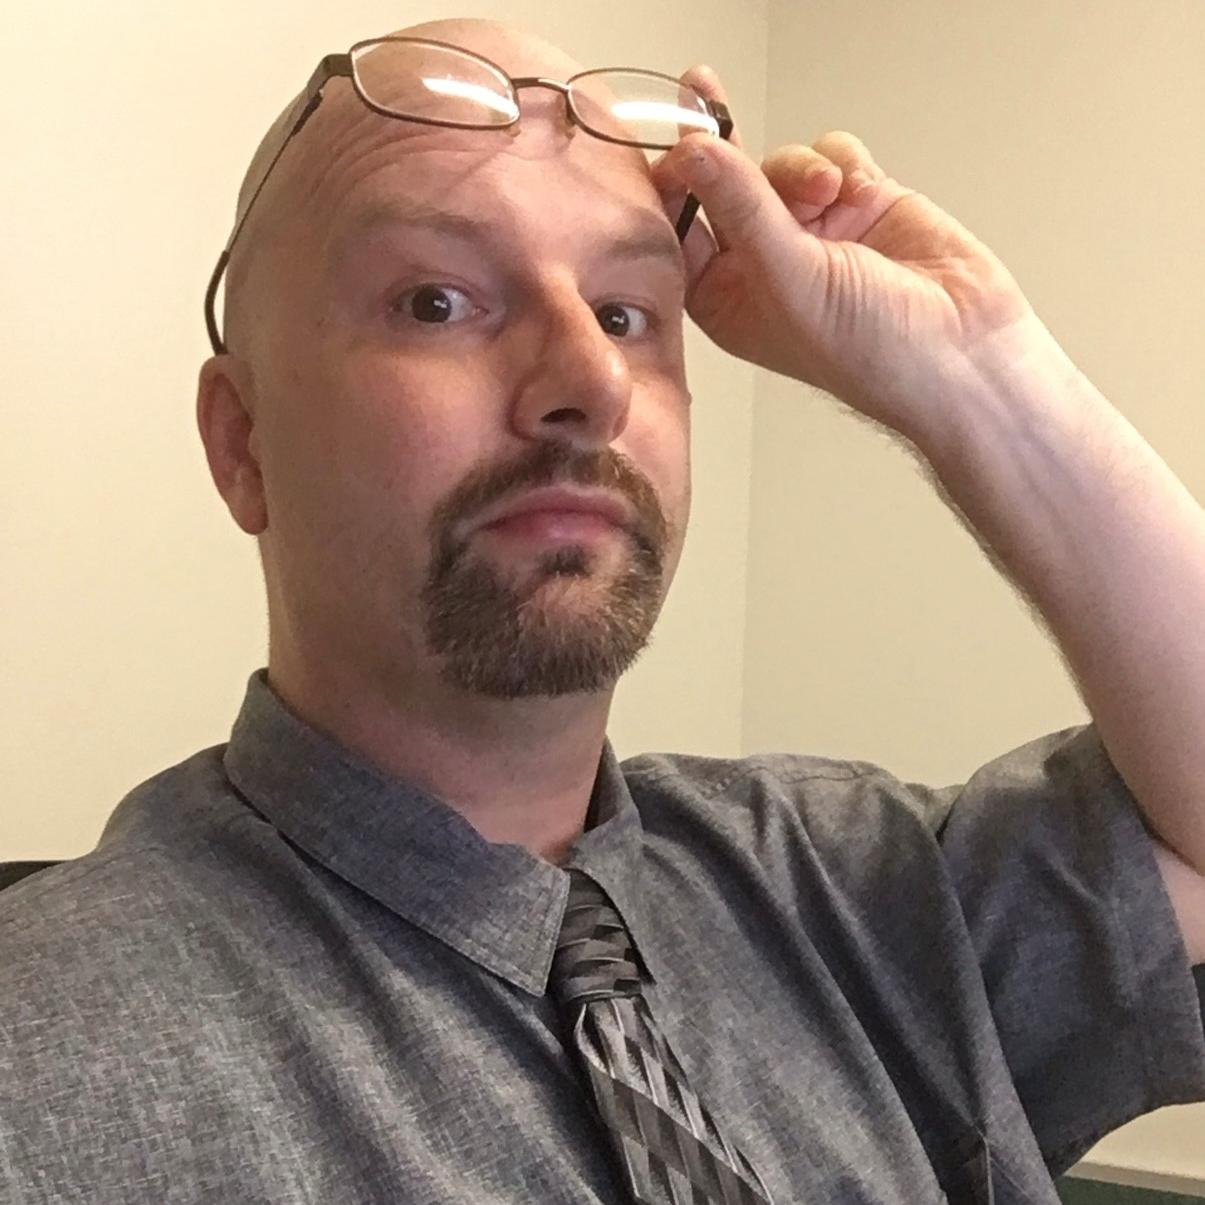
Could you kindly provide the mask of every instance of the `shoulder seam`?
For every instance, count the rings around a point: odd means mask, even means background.
[[[834,772],[831,767],[812,771],[804,770],[789,774],[774,774],[775,779],[785,784],[809,781],[837,781],[846,782],[874,776],[881,771],[876,768],[854,768],[852,763],[848,772]],[[749,758],[733,759],[739,763],[727,776],[699,791],[700,798],[709,798],[728,787],[739,778],[750,776],[755,767],[749,764],[760,760],[763,755],[753,755]],[[681,778],[672,769],[661,772],[637,771],[636,775],[652,785]]]

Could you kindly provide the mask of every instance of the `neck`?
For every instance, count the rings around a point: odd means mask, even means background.
[[[487,842],[519,844],[538,857],[558,865],[582,833],[602,751],[613,688],[599,693],[507,700],[471,696],[425,679],[365,679],[361,672],[348,673],[344,665],[311,665],[269,656],[268,682],[291,712],[398,780],[432,795],[464,816]]]

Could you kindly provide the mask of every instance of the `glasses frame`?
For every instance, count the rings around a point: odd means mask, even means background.
[[[215,319],[215,298],[234,244],[282,153],[320,105],[326,84],[337,77],[350,77],[356,95],[370,110],[389,118],[448,128],[509,130],[520,121],[517,90],[527,87],[544,87],[562,93],[570,121],[592,136],[617,144],[648,149],[669,149],[674,143],[651,143],[622,139],[598,132],[581,120],[572,102],[569,91],[575,81],[604,72],[620,71],[661,78],[683,87],[681,80],[664,73],[629,67],[596,68],[578,73],[563,82],[536,76],[512,78],[504,69],[484,56],[447,42],[422,38],[393,36],[364,39],[352,45],[347,52],[324,55],[304,88],[302,109],[275,153],[230,236],[212,274],[205,295],[205,320],[208,334],[215,356],[228,352]],[[355,70],[354,57],[362,48],[394,41],[441,47],[479,61],[508,81],[517,114],[504,122],[472,123],[404,116],[378,105],[364,93]],[[703,102],[706,112],[717,124],[719,138],[728,140],[734,124],[727,106],[694,90]],[[699,199],[689,192],[674,231],[682,244],[698,211]]]

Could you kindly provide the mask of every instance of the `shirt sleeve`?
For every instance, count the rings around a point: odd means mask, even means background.
[[[1205,1100],[1205,972],[1195,974],[1154,855],[1152,837],[1136,801],[1111,761],[1093,724],[1047,735],[986,764],[962,786],[935,789],[908,783],[928,811],[971,934],[1003,1050],[1022,1103],[1052,1174],[1060,1175],[1105,1135],[1133,1119],[1161,1107]]]

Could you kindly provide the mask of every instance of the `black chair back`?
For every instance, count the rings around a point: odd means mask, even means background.
[[[12,885],[31,874],[51,866],[59,864],[59,861],[14,861],[10,862],[0,862],[0,890]]]

